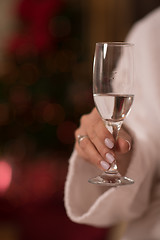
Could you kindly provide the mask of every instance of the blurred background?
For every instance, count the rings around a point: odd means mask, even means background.
[[[0,0],[0,240],[40,240],[67,239],[101,240],[109,233],[109,229],[101,229],[72,223],[67,217],[63,205],[63,190],[67,171],[68,159],[72,151],[74,143],[74,130],[79,126],[79,119],[81,115],[90,111],[93,107],[92,92],[92,65],[95,43],[99,41],[123,41],[128,31],[134,23],[159,5],[159,0],[99,0],[11,0]]]

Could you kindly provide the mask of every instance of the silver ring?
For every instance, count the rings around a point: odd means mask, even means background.
[[[78,143],[80,146],[80,142],[85,138],[88,138],[88,135],[78,135],[77,138]]]

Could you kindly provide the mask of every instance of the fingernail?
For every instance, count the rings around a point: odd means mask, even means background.
[[[113,163],[113,162],[115,159],[113,155],[109,153],[106,154],[106,159],[107,159],[109,163]]]
[[[129,148],[128,151],[130,151],[131,147],[131,145],[129,141],[127,139],[126,142],[127,142],[129,147],[127,148]]]
[[[106,146],[110,149],[112,149],[114,145],[114,143],[108,138],[106,138],[105,141],[104,141]]]
[[[103,169],[108,170],[110,166],[107,162],[103,161],[100,162],[100,163]]]

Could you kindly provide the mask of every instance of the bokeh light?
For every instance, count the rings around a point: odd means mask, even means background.
[[[2,194],[7,190],[10,185],[12,178],[12,169],[9,163],[8,163],[4,160],[0,160],[0,194]]]
[[[57,103],[52,103],[46,100],[40,100],[35,106],[34,112],[35,118],[36,118],[38,122],[44,123],[48,123],[52,125],[57,125],[64,121],[65,116],[65,112],[63,106]]]

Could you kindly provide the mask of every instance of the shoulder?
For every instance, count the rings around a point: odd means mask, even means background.
[[[160,7],[159,7],[155,9],[149,13],[143,18],[139,21],[139,24],[146,26],[150,27],[148,26],[150,26],[154,27],[152,26],[159,26],[160,20]]]
[[[154,37],[155,39],[155,34],[159,40],[160,38],[160,7],[159,7],[157,8],[148,14],[143,18],[134,24],[131,29],[129,33],[128,32],[127,40],[134,42],[134,41],[136,42],[138,40],[146,41],[146,36],[148,40],[153,40]]]

